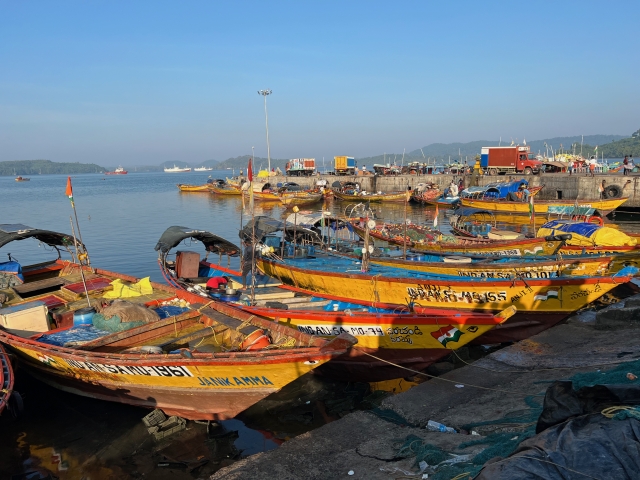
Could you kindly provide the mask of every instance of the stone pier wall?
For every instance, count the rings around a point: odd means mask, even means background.
[[[487,175],[479,177],[479,184],[484,185],[498,181],[515,180],[526,178],[532,186],[545,185],[536,198],[547,200],[566,199],[575,200],[600,198],[599,185],[604,181],[606,186],[615,185],[621,188],[624,196],[628,196],[629,200],[621,208],[640,208],[640,176],[631,175],[627,176],[615,174],[598,174],[592,177],[583,173],[571,175],[561,173],[557,174],[492,176]],[[444,175],[418,175],[378,176],[371,175],[347,176],[321,175],[309,177],[294,177],[282,176],[270,177],[268,181],[272,183],[289,182],[295,182],[304,186],[311,186],[321,179],[326,179],[329,185],[336,181],[352,181],[360,183],[361,189],[371,192],[387,192],[404,191],[409,187],[413,188],[420,183],[430,182],[437,183],[443,190],[452,180],[459,181],[460,175]],[[467,175],[464,178],[466,187],[471,184],[471,176]],[[266,179],[256,179],[261,181]]]

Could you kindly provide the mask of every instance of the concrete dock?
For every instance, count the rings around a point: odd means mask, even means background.
[[[484,185],[495,182],[521,179],[526,178],[532,186],[544,185],[543,189],[537,194],[536,198],[542,200],[581,200],[596,199],[600,198],[600,187],[604,181],[604,186],[618,186],[622,197],[629,197],[628,201],[622,206],[620,210],[628,208],[640,208],[640,175],[633,175],[626,176],[615,173],[600,173],[592,177],[588,174],[582,173],[575,173],[571,175],[564,173],[542,173],[538,175],[528,175],[520,174],[491,176],[483,175],[478,178],[478,185]],[[294,182],[307,187],[315,185],[317,181],[323,179],[327,180],[329,186],[336,181],[351,181],[360,183],[361,189],[370,192],[389,192],[404,191],[409,187],[414,188],[420,183],[437,183],[442,190],[447,187],[452,180],[458,181],[462,176],[465,182],[465,187],[471,185],[472,179],[471,175],[453,175],[449,174],[427,175],[392,175],[380,176],[371,174],[354,176],[338,176],[325,174],[310,177],[284,176],[254,178],[254,182],[269,182],[273,184],[288,182]]]
[[[292,439],[275,450],[250,456],[219,471],[209,478],[227,480],[276,478],[280,480],[349,478],[369,479],[423,478],[414,464],[416,457],[398,458],[398,448],[409,434],[451,453],[477,455],[487,446],[480,445],[458,448],[465,442],[481,439],[492,432],[519,432],[523,426],[500,424],[500,419],[532,411],[531,406],[524,401],[529,396],[541,405],[545,390],[554,380],[565,380],[580,372],[605,372],[615,368],[624,370],[619,383],[634,383],[626,378],[626,362],[637,361],[640,351],[640,294],[598,312],[588,312],[531,338],[495,352],[476,362],[421,384],[406,392],[386,399],[382,405],[383,413],[364,411],[355,412],[315,430]],[[454,434],[426,431],[425,426],[430,419],[457,429],[469,424],[496,421],[471,428],[477,435]],[[640,370],[628,370],[640,378]],[[397,418],[404,419],[405,425],[398,425]]]

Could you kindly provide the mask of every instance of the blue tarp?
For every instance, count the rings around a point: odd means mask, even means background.
[[[543,224],[540,228],[544,228],[556,230],[567,233],[573,233],[589,238],[601,227],[599,225],[591,223],[568,223],[562,220],[554,220]]]
[[[160,319],[166,318],[179,315],[189,310],[189,308],[176,306],[166,305],[168,306],[161,306],[155,309],[156,313],[159,315]]]
[[[4,262],[0,263],[0,272],[3,272],[17,276],[22,282],[24,282],[24,278],[22,274],[22,269],[21,265],[17,262],[13,261]]]
[[[43,343],[60,346],[66,346],[70,347],[79,345],[110,334],[110,332],[104,331],[96,328],[92,325],[83,325],[54,333],[43,335],[37,339]]]

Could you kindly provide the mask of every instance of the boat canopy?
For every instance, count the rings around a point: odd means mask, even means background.
[[[523,178],[523,179],[516,181],[511,182],[499,183],[490,184],[486,186],[485,198],[505,198],[511,193],[517,192],[521,183],[528,187],[529,182]]]
[[[255,236],[259,241],[269,234],[279,231],[293,232],[294,228],[299,233],[313,236],[319,238],[317,233],[300,225],[296,225],[293,223],[285,222],[266,216],[257,216],[254,220],[247,223],[239,233],[240,238],[246,241],[251,241],[253,228],[254,223],[255,225]]]
[[[0,224],[0,247],[16,240],[21,240],[29,238],[35,238],[39,241],[53,247],[63,247],[67,248],[74,245],[74,241],[73,236],[48,230],[35,229],[22,224]],[[85,247],[78,240],[78,246]]]
[[[320,212],[313,212],[315,213],[310,213],[302,214],[304,213],[291,214],[286,218],[286,222],[293,224],[295,223],[299,226],[301,225],[308,228],[313,227],[321,227],[323,220],[326,227],[331,222],[337,221],[337,217],[330,215],[326,215]]]
[[[197,230],[179,226],[171,226],[165,230],[155,247],[155,251],[160,251],[165,254],[178,245],[184,240],[188,238],[192,238],[203,243],[208,252],[222,253],[231,256],[240,254],[240,248],[229,241],[207,231],[203,230]]]

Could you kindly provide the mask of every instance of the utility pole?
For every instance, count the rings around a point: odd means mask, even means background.
[[[267,101],[267,96],[271,94],[273,90],[259,90],[258,93],[264,97],[265,118],[266,120],[266,137],[267,143],[268,165],[268,171],[271,172],[270,161],[270,147],[269,143],[268,124]]]

